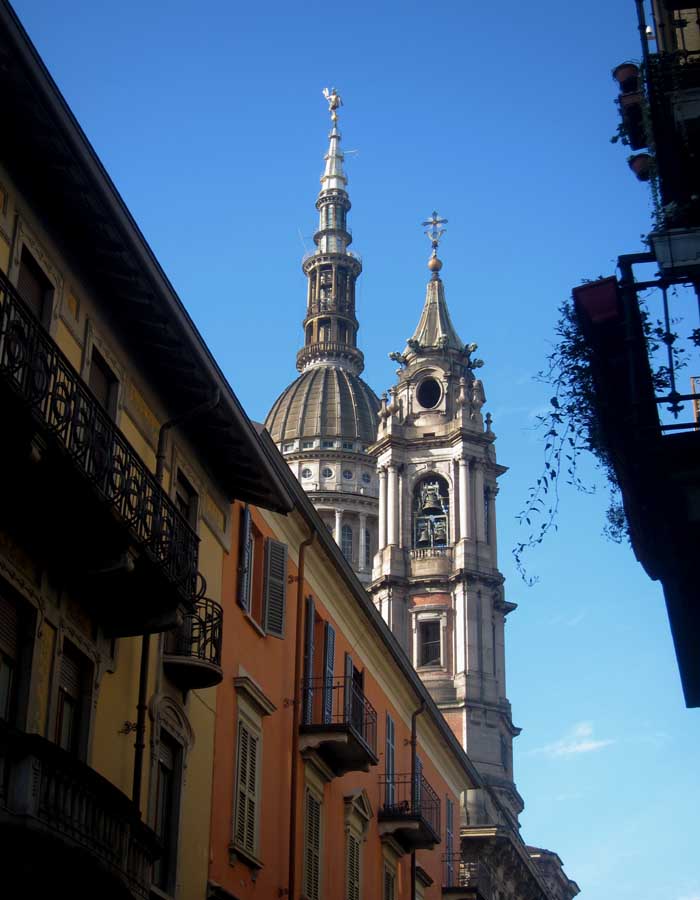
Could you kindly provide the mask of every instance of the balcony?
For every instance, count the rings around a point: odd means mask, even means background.
[[[618,258],[621,280],[612,277],[574,288],[574,303],[592,379],[591,414],[595,420],[597,443],[620,485],[633,550],[649,576],[662,583],[687,705],[700,706],[700,609],[697,586],[697,548],[700,541],[700,330],[697,301],[698,275],[657,277],[658,262],[652,254],[633,254]]]
[[[409,550],[410,574],[414,577],[449,574],[452,567],[452,548],[447,546],[441,547],[428,547],[416,548]]]
[[[171,629],[191,607],[198,558],[198,538],[150,471],[7,279],[0,272],[0,394],[5,422],[11,424],[0,445],[0,461],[3,473],[3,518],[11,530],[91,603],[106,629],[116,636]]]
[[[462,859],[461,854],[449,854],[443,857],[444,875],[442,894],[443,898],[448,897],[452,900],[491,900],[492,894],[492,874],[487,864],[481,861],[471,861]]]
[[[360,372],[364,366],[364,357],[362,351],[348,344],[334,341],[324,341],[307,345],[298,351],[297,355],[296,366],[299,371],[303,370],[305,366],[320,359],[325,359],[331,357],[344,359],[358,366]]]
[[[59,871],[72,871],[71,895],[76,897],[93,896],[113,899],[118,897],[149,898],[152,865],[161,853],[157,837],[142,821],[134,804],[112,784],[87,765],[39,735],[22,733],[0,722],[0,824],[6,861],[14,864],[5,868],[6,876],[22,878],[24,896],[38,896],[53,885]]]
[[[206,583],[203,577],[198,574],[198,588],[193,611],[186,614],[181,626],[166,635],[163,662],[165,671],[169,678],[183,690],[211,687],[221,682],[223,678],[221,663],[223,616],[222,607],[216,602],[204,596],[206,591]]]
[[[380,831],[380,835],[390,835],[402,846],[405,852],[421,849],[433,849],[440,841],[440,801],[434,790],[422,775],[413,777],[409,774],[379,776],[379,781],[381,797],[378,818]]]
[[[377,739],[377,720],[376,711],[350,676],[328,679],[322,677],[306,680],[302,686],[303,706],[300,749],[314,749],[337,777],[351,771],[368,771],[369,767],[378,763],[376,743]]]

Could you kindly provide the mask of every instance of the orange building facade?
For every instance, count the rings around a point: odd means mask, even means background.
[[[374,607],[295,479],[281,470],[296,498],[296,510],[287,516],[235,504],[232,517],[232,551],[225,561],[223,592],[226,603],[227,629],[222,656],[223,680],[218,690],[212,813],[210,896],[242,900],[288,896],[300,900],[380,898],[387,900],[441,897],[459,853],[460,795],[479,785],[479,777],[409,662]]]

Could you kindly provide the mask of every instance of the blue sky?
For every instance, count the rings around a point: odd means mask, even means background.
[[[522,535],[514,518],[542,464],[542,440],[532,426],[552,391],[532,380],[551,348],[558,305],[582,278],[612,273],[617,255],[640,249],[640,234],[649,230],[649,196],[627,169],[625,149],[608,142],[617,124],[611,68],[640,54],[633,0],[485,4],[393,2],[240,4],[215,0],[158,0],[102,4],[80,0],[16,0],[14,6],[65,96],[250,415],[260,420],[292,377],[306,297],[300,257],[310,247],[328,122],[321,88],[336,84],[345,99],[340,122],[348,155],[354,248],[365,260],[358,296],[366,379],[378,393],[393,383],[395,365],[386,357],[411,335],[422,307],[429,245],[419,224],[435,208],[450,221],[441,252],[448,303],[461,338],[478,342],[500,462],[510,467],[501,480],[498,511],[500,559],[509,598],[520,606],[507,625],[508,686],[516,723],[524,728],[515,748],[515,776],[527,807],[522,819],[525,840],[558,851],[586,899],[699,900],[700,868],[697,862],[698,712],[684,709],[661,589],[648,580],[629,549],[601,538],[605,496],[564,492],[558,530],[528,561],[539,582],[529,589],[514,571],[510,550]]]

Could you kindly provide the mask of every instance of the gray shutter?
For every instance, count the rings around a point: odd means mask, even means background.
[[[332,722],[333,714],[333,687],[334,667],[335,645],[335,631],[333,627],[330,623],[325,623],[324,660],[323,708],[323,720],[324,724],[328,724]]]
[[[395,801],[395,788],[394,784],[395,766],[395,726],[392,717],[387,713],[386,718],[385,764],[386,786],[386,796],[385,801],[387,806],[393,806]]]
[[[413,807],[415,812],[420,812],[422,805],[422,775],[423,765],[421,760],[416,754],[415,759],[415,778],[413,788],[414,793],[413,800]]]
[[[345,652],[344,665],[344,720],[347,725],[351,722],[352,709],[353,685],[353,663],[351,655]]]
[[[81,696],[83,680],[83,675],[81,668],[80,661],[68,650],[64,643],[64,649],[61,657],[60,676],[60,687],[71,697],[77,700]]]
[[[239,553],[238,584],[238,593],[237,600],[239,605],[246,612],[250,613],[250,590],[252,575],[250,568],[251,515],[247,505],[242,510],[241,519]]]
[[[264,616],[264,630],[271,636],[284,638],[287,577],[287,544],[268,538],[266,542],[265,575],[264,598],[265,607]]]
[[[314,653],[314,638],[315,606],[312,596],[307,596],[305,604],[305,616],[304,671],[303,716],[303,724],[312,724],[313,706],[313,675]]]

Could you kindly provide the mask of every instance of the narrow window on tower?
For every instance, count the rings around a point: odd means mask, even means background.
[[[434,620],[422,621],[418,622],[418,666],[421,667],[441,666],[441,624],[439,619]]]
[[[353,533],[351,525],[343,525],[341,531],[341,549],[343,554],[348,561],[348,562],[352,562],[353,556]]]

